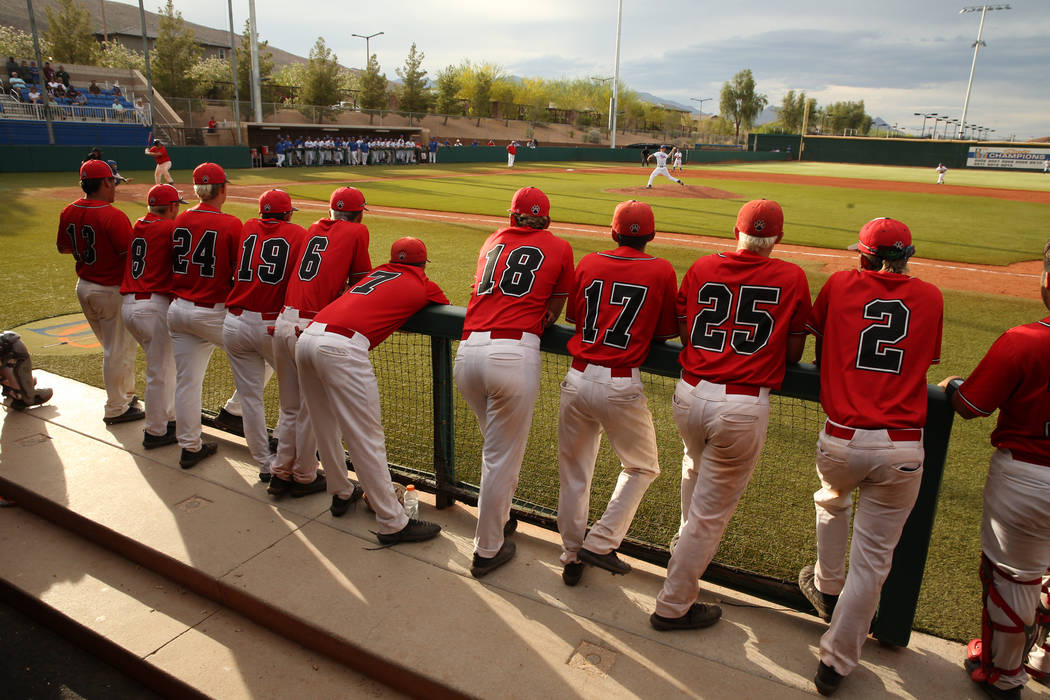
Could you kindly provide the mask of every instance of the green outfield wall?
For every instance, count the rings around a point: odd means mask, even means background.
[[[77,171],[81,163],[90,150],[91,146],[14,146],[0,145],[0,172],[46,172]],[[168,151],[175,169],[190,169],[203,162],[215,162],[226,168],[251,168],[249,149],[243,146],[169,146]],[[144,146],[102,146],[101,151],[104,159],[117,161],[119,168],[124,171],[153,169],[155,162],[153,158],[144,154]]]
[[[515,164],[534,162],[578,162],[583,161],[640,164],[641,150],[635,148],[541,147],[535,149],[518,147]],[[438,163],[474,163],[479,162],[506,163],[507,155],[505,146],[465,146],[461,147],[441,147],[438,152]],[[712,163],[734,161],[752,162],[757,161],[784,160],[788,154],[769,152],[773,149],[763,149],[756,152],[733,150],[718,151],[694,150],[686,152],[686,163]]]
[[[972,142],[945,140],[893,139],[865,137],[838,137],[809,135],[805,139],[805,146],[801,159],[807,161],[834,162],[911,166],[934,167],[940,162],[951,168],[966,168],[967,154]],[[751,134],[748,141],[749,152],[781,152],[777,155],[786,156],[786,152],[790,147],[791,159],[798,159],[802,138],[798,135],[776,134]]]

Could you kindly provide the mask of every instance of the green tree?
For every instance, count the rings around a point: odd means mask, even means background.
[[[457,96],[461,87],[461,71],[457,66],[449,65],[438,73],[436,80],[437,95],[436,100],[436,109],[438,113],[446,115],[457,115],[462,113],[461,106]]]
[[[381,73],[377,57],[374,53],[369,58],[366,69],[360,80],[361,86],[360,104],[363,109],[381,110],[386,108],[390,102],[387,93],[388,81],[384,73]]]
[[[789,90],[782,100],[779,112],[779,121],[784,130],[791,133],[800,133],[808,110],[809,120],[812,124],[817,111],[817,101],[813,98],[807,98],[804,91],[795,92],[794,90]]]
[[[397,68],[396,73],[403,83],[398,93],[398,101],[401,110],[408,112],[426,112],[429,108],[432,101],[432,95],[426,84],[427,71],[420,69],[425,54],[417,49],[416,44],[412,43],[403,68]]]
[[[548,110],[550,103],[550,92],[543,78],[524,78],[518,85],[514,97],[514,102],[524,107],[526,119],[535,122],[544,122],[550,120],[550,114]]]
[[[250,100],[251,90],[251,61],[250,20],[246,20],[241,39],[236,49],[237,74],[239,97],[243,100]],[[268,41],[259,41],[258,46],[259,70],[261,84],[262,102],[274,102],[274,90],[267,79],[272,77],[274,66],[273,54],[268,49]],[[226,79],[229,80],[229,71]]]
[[[765,108],[768,103],[766,96],[755,92],[755,81],[750,69],[745,69],[736,74],[731,81],[725,82],[722,88],[720,98],[720,114],[735,125],[735,141],[739,142],[741,125],[745,128],[750,128],[756,116]]]
[[[0,25],[0,56],[6,60],[6,57],[11,56],[18,58],[26,57],[34,55],[34,50],[32,40],[32,36],[28,33],[11,26]],[[4,76],[5,79],[10,76]]]
[[[326,45],[323,37],[319,37],[316,41],[310,52],[300,96],[302,104],[319,106],[327,108],[340,102],[344,94],[337,57]],[[328,113],[326,109],[322,116]]]
[[[159,14],[159,25],[158,34],[151,57],[151,69],[154,88],[166,97],[187,97],[193,95],[194,81],[189,76],[190,70],[200,59],[203,48],[197,43],[193,30],[187,26],[180,12],[175,11],[172,0],[167,0],[167,4]]]
[[[189,68],[187,75],[193,83],[193,92],[195,96],[213,99],[232,99],[232,88],[230,84],[231,68],[228,61],[214,57],[210,57],[199,61]]]
[[[827,118],[826,123],[831,133],[841,133],[848,130],[855,130],[858,134],[866,135],[870,130],[872,118],[866,114],[863,100],[859,101],[844,101],[831,103],[824,108],[824,114]]]
[[[491,116],[492,89],[495,82],[503,77],[502,69],[498,66],[486,63],[473,66],[466,62],[465,66],[469,71],[469,78],[463,88],[467,93],[466,97],[469,101],[471,115],[479,118]]]
[[[145,65],[145,58],[141,52],[130,49],[116,41],[109,41],[100,43],[100,51],[95,61],[96,65],[107,68],[134,69],[144,73]]]
[[[56,63],[94,64],[99,48],[91,27],[90,13],[83,5],[72,0],[58,0],[57,7],[48,6],[45,10],[49,28],[43,33],[44,47]]]

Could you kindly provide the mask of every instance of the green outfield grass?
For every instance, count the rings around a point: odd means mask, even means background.
[[[919,629],[958,641],[978,632],[980,587],[977,578],[981,490],[991,448],[988,442],[992,419],[967,422],[956,421],[916,623]],[[79,311],[73,290],[76,279],[71,258],[57,254],[54,243],[59,212],[66,203],[37,188],[72,186],[68,177],[52,175],[0,176],[0,203],[7,215],[0,233],[4,246],[0,277],[9,293],[0,296],[0,329],[41,318]],[[771,432],[769,451],[791,450],[797,463],[789,472],[766,466],[758,470],[718,558],[731,565],[744,556],[770,568],[769,573],[791,579],[792,573],[778,554],[789,551],[796,559],[811,555],[813,512],[807,494],[818,486],[808,461],[816,433]],[[1009,327],[1047,315],[1037,301],[961,292],[945,292],[944,363],[929,372],[932,383],[949,374],[968,374],[998,335]],[[410,234],[426,240],[431,260],[427,273],[445,289],[453,304],[466,304],[477,250],[491,229],[368,215],[373,262],[382,262],[392,240]],[[640,517],[651,523],[634,532],[658,539],[677,518],[678,458],[681,449],[670,423],[665,384],[650,385],[654,413],[661,428],[664,471],[640,510]],[[448,190],[440,189],[443,205],[432,208],[451,208],[450,192],[473,188],[467,199],[494,209],[483,213],[503,214],[515,183],[505,176],[452,179],[464,169],[449,170]],[[617,196],[585,195],[579,180],[572,174],[543,180],[554,192],[555,208],[572,203],[597,223],[606,223]],[[101,355],[70,357],[43,354],[33,357],[36,366],[101,387]],[[393,386],[384,386],[384,420],[398,422],[396,406],[410,406],[411,424],[420,421],[418,396],[425,394],[425,381],[409,395]],[[550,463],[523,483],[523,496],[538,500],[557,492],[556,465]],[[546,383],[535,424],[548,444],[554,428],[557,381]],[[213,357],[210,408],[216,409],[232,386],[224,357]],[[370,203],[379,204],[384,197],[395,198],[394,173],[377,168],[368,171],[391,181],[361,183]],[[680,278],[701,251],[655,245],[649,250],[671,260]],[[391,459],[420,459],[418,448],[405,439],[405,431],[391,430]],[[616,476],[610,473],[595,478],[594,509],[601,507]],[[612,246],[593,238],[569,238],[578,256]],[[983,200],[959,199],[953,219],[968,219],[981,210]],[[334,170],[280,172],[300,180],[333,179]],[[472,446],[460,445],[461,471],[468,476],[473,472]],[[424,180],[399,180],[414,197],[427,198]],[[815,264],[806,268],[814,295],[826,278]],[[254,207],[233,203],[225,209],[244,219],[254,215]],[[657,201],[659,223],[682,200]],[[133,218],[142,215],[143,207],[122,201],[118,205]],[[472,431],[472,417],[459,411],[456,420]],[[294,221],[305,225],[315,216],[314,212],[300,212]],[[263,172],[231,172],[235,183]],[[1046,234],[1041,232],[1039,240],[1026,257],[1034,257]],[[399,379],[400,366],[379,371]],[[277,406],[272,386],[267,401]],[[412,364],[425,374],[426,362]],[[186,181],[188,173],[178,172],[175,179]],[[820,204],[819,193],[812,195],[816,207]],[[812,358],[812,341],[805,356]]]

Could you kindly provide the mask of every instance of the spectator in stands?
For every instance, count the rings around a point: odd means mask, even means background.
[[[495,144],[494,140],[490,138],[487,144],[487,146],[495,146]]]
[[[78,106],[82,106],[87,105],[87,98],[82,92],[78,91],[74,88],[70,88],[69,96],[71,99],[73,104]]]
[[[29,102],[35,104],[39,104],[42,102],[41,95],[39,88],[34,84],[29,88],[28,97]]]
[[[455,142],[454,147],[462,147],[462,144],[460,139],[458,137]]]
[[[38,84],[40,83],[40,73],[39,69],[34,61],[30,61],[28,69],[29,80],[31,83]]]
[[[209,120],[207,126],[208,133],[216,133],[217,123],[213,115]]]
[[[43,70],[43,75],[45,82],[50,84],[55,81],[55,70],[51,66],[50,62],[48,61],[44,63]]]
[[[12,71],[10,74],[9,84],[11,89],[20,91],[21,89],[26,87],[26,83],[20,76],[19,71]]]
[[[52,74],[52,79],[48,81],[46,86],[49,92],[53,96],[65,96],[65,88]]]
[[[69,73],[65,71],[64,66],[60,65],[55,75],[58,80],[68,89],[70,86],[70,78]]]
[[[9,56],[5,66],[5,75],[11,76],[12,74],[19,75],[19,67],[13,56]]]
[[[88,91],[93,95],[101,95],[101,89],[93,79],[88,89]]]
[[[122,96],[122,90],[119,84],[119,81],[115,80],[112,90],[112,94],[116,96]]]
[[[118,96],[114,95],[113,99],[113,103],[111,108],[118,117],[125,112],[125,108],[121,102]]]
[[[535,148],[538,146],[538,142],[533,138],[528,142],[527,147],[530,148]]]

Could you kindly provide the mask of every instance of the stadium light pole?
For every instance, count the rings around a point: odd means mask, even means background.
[[[614,69],[613,84],[613,89],[610,108],[611,119],[610,138],[610,149],[616,149],[616,136],[618,109],[618,94],[620,62],[621,30],[623,0],[618,0]]]
[[[974,75],[979,49],[984,44],[981,38],[986,14],[990,10],[1011,10],[1010,5],[1004,4],[999,5],[992,5],[970,6],[962,8],[959,12],[961,14],[972,12],[981,11],[981,16],[977,38],[973,45],[974,50],[966,95],[964,100],[964,104],[960,120],[960,124],[965,124]],[[963,127],[960,125],[960,136]]]
[[[699,135],[699,131],[702,124],[702,110],[703,102],[710,101],[714,98],[690,98],[690,100],[698,103],[698,137]]]
[[[229,29],[231,52],[231,67],[233,79],[233,91],[234,103],[233,101],[236,133],[236,141],[237,145],[241,145],[242,141],[241,130],[241,123],[239,103],[239,78],[237,70],[237,64],[235,36],[232,0],[228,0],[228,7]]]
[[[49,93],[47,88],[46,81],[42,80],[41,92],[43,100],[44,116],[50,145],[55,145],[55,141],[54,136],[50,113]],[[33,9],[32,0],[27,0],[27,9],[29,18],[35,56],[38,66],[43,66],[39,45],[39,41]]]
[[[147,89],[149,100],[149,124],[151,131],[154,129],[155,105],[155,98],[152,84],[148,38],[143,0],[139,0],[140,22],[143,41],[143,47],[145,74],[147,85]],[[155,139],[158,136],[154,134]]]
[[[364,66],[364,70],[367,70],[368,64],[371,57],[370,48],[370,39],[384,34],[386,32],[381,31],[370,35],[353,34],[350,36],[361,38],[366,41],[366,60]]]
[[[922,127],[920,131],[920,139],[924,138],[925,124],[928,118],[932,118],[937,116],[937,113],[912,113],[916,116],[923,116],[923,122]]]
[[[254,104],[254,118],[257,123],[261,123],[263,119],[262,115],[260,69],[258,50],[258,37],[255,4],[255,0],[249,0],[251,75],[251,83],[252,100]]]

